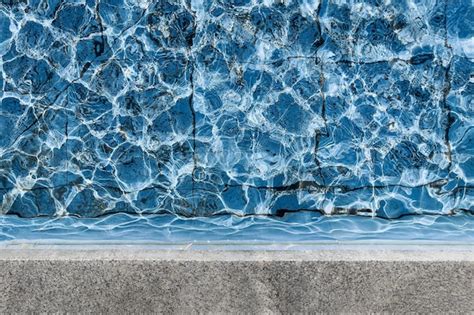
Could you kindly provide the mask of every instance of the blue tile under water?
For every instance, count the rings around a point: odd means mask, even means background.
[[[73,217],[51,218],[22,218],[14,216],[0,216],[0,241],[5,244],[29,243],[38,244],[151,244],[250,244],[289,245],[356,242],[389,243],[420,244],[425,242],[441,244],[474,244],[474,216],[467,214],[460,214],[452,216],[432,215],[411,215],[395,220],[357,216],[336,216],[330,217],[310,212],[290,213],[282,218],[263,216],[238,217],[229,215],[187,218],[169,214],[144,216],[125,214],[116,214],[98,218],[81,218]]]
[[[474,204],[474,7],[471,0],[361,1],[329,0],[229,0],[92,0],[70,1],[44,0],[0,0],[0,210],[2,239],[67,238],[186,240],[192,239],[333,240],[374,238],[399,239],[472,239]]]

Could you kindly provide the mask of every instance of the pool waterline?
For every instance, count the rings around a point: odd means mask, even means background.
[[[312,212],[288,213],[280,218],[261,216],[238,217],[230,215],[220,216],[187,218],[169,214],[157,215],[146,215],[114,214],[97,218],[60,217],[22,218],[15,216],[0,216],[0,246],[36,246],[40,245],[51,246],[59,245],[76,246],[121,246],[128,245],[137,246],[174,247],[178,249],[215,247],[219,246],[245,248],[306,248],[344,244],[348,246],[381,244],[385,246],[401,244],[462,246],[474,244],[474,216],[466,212],[448,216],[436,215],[413,215],[394,220],[360,216],[326,216]]]

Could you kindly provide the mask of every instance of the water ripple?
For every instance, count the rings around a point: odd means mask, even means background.
[[[474,222],[472,214],[462,213],[450,216],[430,215],[413,215],[394,220],[356,216],[326,216],[311,212],[289,213],[281,218],[262,216],[239,217],[230,215],[188,218],[171,214],[161,215],[145,215],[115,214],[97,218],[81,218],[73,217],[51,218],[44,217],[27,219],[14,216],[0,216],[0,240],[4,244],[16,243],[59,244],[71,242],[80,243],[112,243],[117,242],[161,244],[206,243],[224,243],[241,244],[250,243],[297,244],[325,242],[364,241],[384,242],[388,241],[413,242],[450,242],[467,244],[474,242]]]

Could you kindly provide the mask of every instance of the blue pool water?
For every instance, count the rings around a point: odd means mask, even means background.
[[[35,244],[123,244],[244,244],[292,245],[353,242],[357,243],[370,242],[376,244],[382,242],[386,243],[422,244],[474,244],[474,216],[469,214],[460,214],[452,216],[429,215],[425,216],[412,215],[395,220],[357,216],[345,216],[329,217],[310,212],[291,213],[281,218],[262,216],[239,217],[226,215],[214,217],[202,217],[186,218],[173,215],[154,215],[144,216],[124,214],[116,214],[98,218],[79,218],[75,217],[59,218],[40,218],[28,219],[11,216],[0,217],[0,241],[4,244],[30,243]]]
[[[263,0],[88,0],[70,1],[48,0],[0,0],[0,240],[28,239],[101,240],[137,239],[175,242],[194,240],[264,240],[297,241],[384,239],[472,240],[474,201],[474,9],[472,0]]]

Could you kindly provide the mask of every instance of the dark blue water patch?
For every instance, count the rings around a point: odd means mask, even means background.
[[[169,213],[191,217],[231,214],[281,216],[292,212],[311,211],[323,214],[361,214],[394,219],[407,215],[449,215],[474,210],[473,103],[474,88],[473,7],[471,0],[407,1],[385,1],[367,0],[350,3],[329,0],[261,1],[175,1],[89,0],[77,3],[54,0],[0,0],[0,214],[28,217],[69,215],[98,218],[112,213],[146,214]]]
[[[352,216],[324,216],[311,212],[295,213],[280,218],[261,216],[238,217],[229,215],[187,218],[174,215],[139,215],[117,214],[96,218],[82,218],[74,217],[52,218],[43,217],[28,219],[12,216],[0,216],[0,244],[33,242],[39,244],[62,244],[69,243],[82,244],[107,243],[130,243],[155,244],[202,243],[257,244],[261,243],[272,244],[296,244],[352,241],[395,242],[404,242],[414,244],[425,242],[472,244],[474,240],[474,221],[471,214],[460,214],[451,216],[429,215],[409,215],[392,221],[374,217]]]

